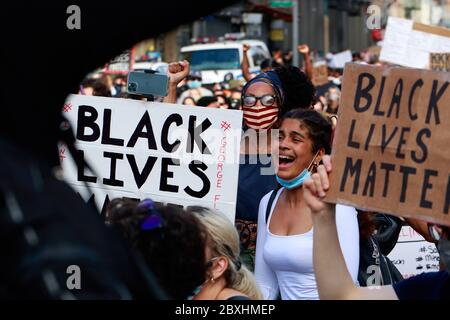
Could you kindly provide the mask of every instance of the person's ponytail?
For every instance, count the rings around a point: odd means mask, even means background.
[[[233,289],[241,292],[246,295],[253,300],[262,300],[262,295],[256,283],[253,273],[242,263],[238,271],[234,263],[230,263],[229,270],[229,276],[228,283],[229,287]]]

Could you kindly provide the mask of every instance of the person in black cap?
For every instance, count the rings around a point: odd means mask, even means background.
[[[197,106],[203,107],[214,108],[219,108],[219,105],[217,96],[204,96],[206,97],[201,97],[197,102]]]

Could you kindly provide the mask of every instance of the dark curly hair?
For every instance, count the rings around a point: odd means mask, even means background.
[[[368,240],[370,236],[372,236],[374,233],[377,227],[376,223],[373,217],[375,213],[359,210],[357,210],[358,212],[357,218],[358,220],[360,236],[360,241],[361,243]]]
[[[286,113],[281,120],[280,125],[286,119],[294,119],[299,120],[301,125],[305,126],[308,131],[309,137],[312,141],[313,154],[322,148],[325,150],[325,154],[330,154],[331,150],[332,125],[329,119],[325,117],[321,114],[315,110],[311,109],[294,109]]]
[[[109,205],[107,213],[107,223],[122,234],[128,242],[132,250],[141,255],[157,279],[162,288],[164,288],[170,297],[176,299],[186,299],[196,287],[205,281],[206,270],[206,261],[205,250],[207,242],[207,233],[204,227],[192,213],[178,206],[170,205],[155,204],[155,209],[150,212],[136,201],[125,199],[113,199]],[[161,216],[162,224],[160,228],[146,231],[141,229],[144,219],[155,212]]]
[[[280,118],[287,112],[293,109],[300,108],[307,109],[311,107],[315,99],[315,88],[311,81],[308,78],[306,74],[297,67],[291,66],[282,66],[274,69],[281,81],[284,94],[284,102],[280,109]]]

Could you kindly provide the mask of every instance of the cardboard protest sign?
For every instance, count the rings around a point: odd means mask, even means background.
[[[312,81],[315,86],[319,86],[328,83],[328,70],[327,65],[325,61],[318,61],[313,64],[313,77]]]
[[[450,52],[450,29],[431,26],[414,22],[410,20],[394,17],[389,17],[383,42],[379,60],[407,67],[429,69],[429,54],[433,52],[438,53]]]
[[[328,197],[329,201],[348,204],[362,209],[411,217],[418,217],[430,221],[450,224],[449,212],[450,208],[450,131],[448,130],[450,122],[450,85],[450,74],[446,73],[404,68],[386,68],[355,64],[347,64],[344,73],[343,88],[339,113],[339,119],[334,139],[332,156],[333,160],[332,186]]]
[[[442,71],[449,72],[450,70],[450,53],[430,53],[430,69],[434,71]]]
[[[86,200],[94,200],[100,210],[104,209],[108,201],[116,197],[126,197],[138,199],[151,198],[156,201],[186,206],[191,205],[199,205],[217,209],[221,211],[234,221],[239,165],[239,148],[241,136],[242,113],[238,111],[184,106],[171,104],[148,102],[126,99],[71,95],[66,102],[63,111],[75,133],[79,161],[85,159],[94,172],[83,166],[77,168],[68,154],[64,145],[60,145],[60,156],[65,178]],[[86,183],[90,189],[86,191]]]

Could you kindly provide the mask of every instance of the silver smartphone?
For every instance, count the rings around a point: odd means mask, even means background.
[[[167,96],[169,79],[167,75],[162,74],[158,73],[149,73],[141,71],[133,71],[129,72],[127,86],[129,95],[130,94],[148,96],[158,96],[162,97]]]

